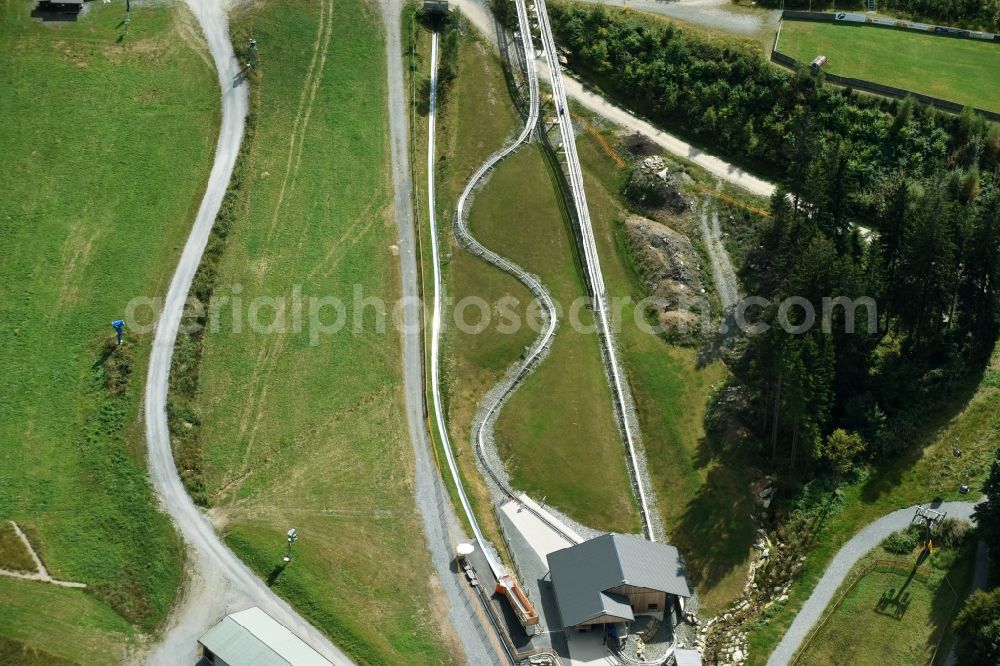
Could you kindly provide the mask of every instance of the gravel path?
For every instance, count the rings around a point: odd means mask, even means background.
[[[145,395],[145,420],[151,480],[165,510],[170,514],[188,547],[188,585],[170,616],[163,641],[153,648],[147,659],[148,663],[170,665],[196,662],[196,639],[225,613],[257,605],[306,641],[335,664],[351,664],[350,660],[322,634],[275,594],[221,541],[206,517],[194,504],[183,487],[173,460],[167,424],[166,405],[171,359],[184,304],[231,176],[242,138],[248,106],[248,95],[229,39],[228,22],[222,0],[187,0],[201,26],[217,69],[221,88],[222,120],[215,158],[204,197],[170,285],[156,331],[150,358]]]
[[[829,564],[826,571],[801,609],[783,638],[768,660],[768,666],[783,666],[789,663],[803,641],[821,617],[835,593],[855,563],[892,533],[909,526],[916,512],[917,505],[893,512],[869,524],[859,532],[840,549]],[[922,505],[947,513],[948,518],[970,520],[975,504],[971,502],[944,502],[939,504]]]
[[[712,204],[710,198],[706,196],[702,201],[699,212],[700,216],[700,228],[711,262],[713,275],[716,291],[719,297],[723,311],[729,311],[737,304],[740,299],[739,283],[723,240],[718,211]],[[711,222],[709,222],[709,211],[711,207]]]
[[[582,83],[566,75],[563,79],[563,86],[567,95],[589,110],[602,116],[620,126],[643,135],[670,153],[691,161],[715,176],[761,196],[770,197],[776,189],[774,184],[759,178],[664,131],[626,110],[613,104],[600,95],[586,89]],[[455,0],[454,4],[473,24],[495,44],[496,38],[492,18],[480,0]],[[543,60],[536,63],[540,76],[549,81],[549,71]],[[695,6],[698,2],[666,3],[655,2],[650,4],[669,6]],[[641,8],[637,5],[633,5],[637,9]]]
[[[31,580],[49,583],[60,587],[77,588],[86,588],[87,584],[78,582],[64,581],[52,578],[32,545],[15,521],[8,521],[32,559],[35,566],[35,572],[16,571],[0,568],[0,575],[27,580]]]
[[[662,15],[721,31],[747,36],[756,36],[763,33],[766,28],[777,25],[781,12],[776,10],[751,12],[747,11],[732,11],[730,0],[580,0],[586,3],[595,3],[615,7],[629,7],[632,11]]]
[[[431,456],[432,448],[425,423],[422,308],[406,307],[403,311],[402,340],[405,401],[408,425],[415,458],[415,501],[421,517],[432,563],[448,600],[450,622],[462,645],[467,663],[490,664],[497,661],[497,656],[472,606],[467,603],[462,588],[465,582],[450,569],[455,545],[465,539],[453,508]],[[404,303],[419,303],[421,296],[416,250],[417,244],[412,206],[413,185],[409,162],[408,120],[402,57],[401,22],[402,0],[381,0],[381,11],[386,36],[388,79],[388,103],[391,139],[392,174],[395,186],[394,205],[399,238],[402,298]]]

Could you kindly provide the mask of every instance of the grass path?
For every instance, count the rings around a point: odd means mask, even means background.
[[[968,39],[951,38],[909,31],[860,25],[798,21],[784,21],[781,28],[778,50],[806,64],[821,53],[830,59],[825,68],[832,73],[890,85],[993,111],[1000,112],[1000,91],[995,74],[1000,66],[1000,44]]]

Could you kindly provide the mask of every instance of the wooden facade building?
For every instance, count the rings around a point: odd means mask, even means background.
[[[634,536],[609,534],[548,554],[548,560],[554,593],[564,627],[584,629],[594,625],[630,622],[638,615],[680,616],[684,602],[691,594],[677,549],[669,544],[648,541]]]

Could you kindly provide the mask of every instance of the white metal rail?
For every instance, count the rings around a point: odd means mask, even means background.
[[[449,437],[440,389],[440,344],[442,320],[442,278],[440,268],[440,250],[435,208],[436,204],[434,171],[435,153],[436,99],[438,59],[438,35],[435,31],[432,40],[428,153],[427,157],[428,199],[428,212],[432,246],[434,289],[431,340],[431,386],[436,425],[451,475],[456,487],[461,504],[480,547],[498,581],[508,572],[496,557],[485,539],[464,489]],[[520,135],[508,145],[488,158],[468,182],[456,205],[457,231],[469,248],[495,265],[518,276],[539,296],[548,312],[556,312],[551,298],[540,282],[515,264],[479,244],[469,233],[464,224],[465,208],[474,189],[487,173],[529,139],[538,118],[538,83],[531,57],[532,52],[530,27],[525,0],[516,0],[521,37],[528,64],[529,96],[529,113]],[[535,358],[548,343],[554,333],[556,322],[555,317],[549,315],[545,332],[536,345]],[[502,400],[493,406],[494,411],[502,404]]]
[[[566,170],[580,231],[584,263],[591,290],[593,308],[605,354],[613,391],[626,445],[630,470],[638,502],[646,538],[652,541],[656,538],[636,454],[638,436],[634,421],[634,410],[629,387],[624,380],[608,318],[606,292],[587,202],[582,173],[567,105],[555,43],[550,24],[545,0],[536,0],[535,9],[537,14],[542,45],[548,65],[562,144],[566,160]]]

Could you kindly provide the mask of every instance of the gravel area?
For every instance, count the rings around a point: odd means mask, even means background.
[[[633,11],[656,14],[739,35],[754,36],[762,34],[768,27],[776,26],[781,12],[772,10],[748,11],[733,11],[730,0],[580,0],[587,3],[596,3],[620,7],[625,6],[626,2]]]

